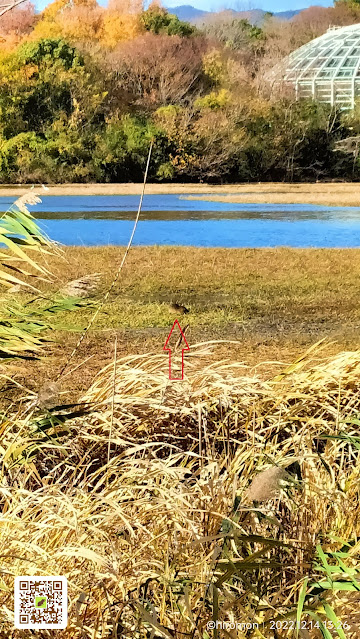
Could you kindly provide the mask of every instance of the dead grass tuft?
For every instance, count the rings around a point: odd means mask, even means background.
[[[99,273],[93,273],[84,276],[78,279],[72,281],[62,288],[61,292],[64,296],[69,297],[85,298],[93,296],[98,291],[101,274]]]

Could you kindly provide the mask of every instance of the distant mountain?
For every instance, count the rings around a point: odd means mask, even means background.
[[[179,5],[181,6],[167,8],[169,12],[176,15],[181,20],[191,22],[197,21],[203,18],[211,12],[200,10],[190,5]]]
[[[253,24],[259,25],[263,21],[266,14],[268,13],[260,9],[257,9],[245,11],[236,11],[232,9],[228,9],[221,12],[213,12],[200,10],[190,5],[181,5],[174,7],[169,7],[168,11],[176,15],[181,20],[199,24],[199,23],[211,21],[216,16],[220,15],[224,18],[231,18],[246,19]],[[289,20],[302,10],[288,10],[272,14],[276,17],[283,20]]]
[[[285,11],[274,13],[274,16],[280,19],[287,20],[289,20],[295,16],[295,15],[299,14],[302,10],[287,10],[289,11]]]

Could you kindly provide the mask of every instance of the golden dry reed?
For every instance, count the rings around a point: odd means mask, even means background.
[[[358,637],[360,600],[357,576],[360,571],[359,460],[360,351],[345,352],[315,365],[312,358],[322,348],[319,344],[274,379],[263,381],[243,365],[224,361],[205,364],[212,344],[193,346],[185,362],[185,381],[171,383],[167,377],[167,354],[124,357],[102,370],[78,406],[28,410],[34,399],[26,395],[20,413],[2,417],[2,464],[0,529],[1,551],[0,599],[2,626],[0,636],[18,639],[26,635],[13,629],[13,584],[15,575],[65,575],[69,583],[69,626],[60,635],[64,638],[210,638],[218,636],[206,626],[212,620],[255,624],[253,630],[234,629],[228,637],[273,637],[273,620],[284,622],[277,637],[297,636],[285,629],[285,621],[314,623],[313,630],[301,630],[300,637],[326,637],[331,618],[344,626],[341,637]],[[51,631],[37,631],[37,637],[55,637]]]

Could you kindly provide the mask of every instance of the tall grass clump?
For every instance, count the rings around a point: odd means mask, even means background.
[[[14,287],[33,292],[38,290],[36,286],[39,280],[49,281],[51,276],[46,264],[46,258],[50,258],[55,250],[55,244],[45,236],[30,212],[29,205],[36,205],[42,201],[36,192],[30,191],[17,199],[14,203],[0,218],[0,293]],[[0,313],[0,358],[6,358],[40,351],[43,342],[42,334],[46,327],[39,316],[35,317],[27,312],[22,308],[9,304],[9,299],[1,300]]]
[[[0,218],[0,246],[5,247],[0,250],[1,269],[0,274],[0,286],[10,287],[14,285],[21,285],[30,288],[29,279],[25,281],[23,277],[30,278],[48,277],[49,271],[35,258],[50,252],[55,244],[44,235],[29,210],[28,206],[39,204],[41,200],[37,193],[31,191],[18,198],[15,202]]]
[[[78,405],[27,411],[25,397],[23,411],[2,418],[2,457],[0,535],[2,561],[0,600],[4,636],[23,637],[12,625],[13,582],[15,575],[65,575],[69,583],[69,625],[62,633],[63,638],[133,637],[137,638],[282,637],[358,637],[360,624],[359,479],[360,351],[345,352],[314,364],[311,351],[276,377],[264,381],[247,368],[227,361],[206,364],[209,346],[204,344],[191,347],[184,382],[168,381],[165,355],[127,356],[102,369]],[[208,621],[248,624],[246,629],[210,631]],[[54,636],[46,630],[37,632],[38,637]],[[297,623],[304,625],[298,632],[290,629]]]

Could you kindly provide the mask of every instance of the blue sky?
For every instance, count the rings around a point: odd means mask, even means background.
[[[226,8],[233,8],[237,10],[245,10],[259,8],[265,10],[276,12],[294,9],[301,9],[315,4],[318,6],[331,6],[332,2],[328,0],[319,0],[311,2],[311,0],[228,0],[228,2],[225,0],[190,0],[183,2],[176,0],[165,0],[164,4],[168,7],[189,4],[197,8],[210,11],[220,10]],[[48,4],[47,0],[37,0],[36,5],[39,10],[43,9]],[[106,4],[106,0],[100,0],[100,4]]]
[[[224,0],[194,0],[187,2],[179,2],[179,0],[167,0],[165,3],[167,7],[189,4],[199,9],[214,11],[230,7],[239,10],[245,10],[258,8],[268,11],[276,12],[293,9],[302,9],[312,5],[323,6],[331,6],[334,2],[327,0],[308,1],[306,0],[242,0],[225,3]]]

